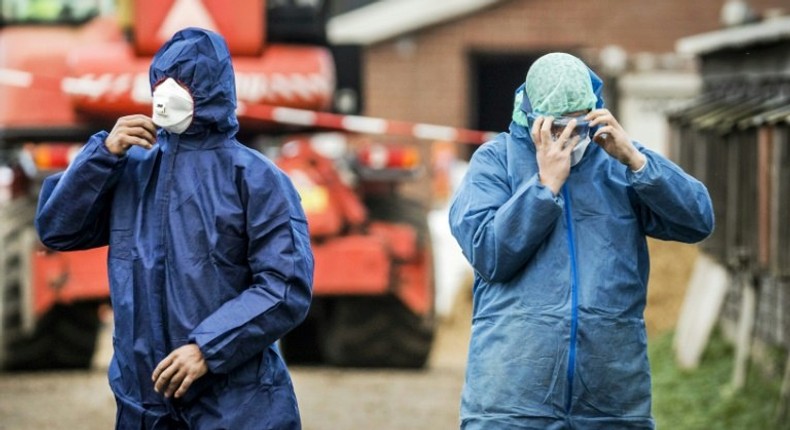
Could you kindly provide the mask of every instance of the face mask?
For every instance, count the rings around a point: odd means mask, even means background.
[[[154,124],[162,128],[171,133],[180,134],[187,130],[192,121],[194,108],[194,102],[189,92],[180,85],[173,78],[167,78],[154,89],[153,96],[153,114],[152,119]]]
[[[571,165],[574,166],[579,162],[580,162],[582,158],[587,147],[591,141],[589,135],[584,138],[585,139],[580,140],[574,148],[571,153]]]

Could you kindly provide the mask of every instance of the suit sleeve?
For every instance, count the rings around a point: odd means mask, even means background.
[[[252,273],[251,285],[201,322],[192,332],[190,340],[199,346],[210,370],[215,373],[227,373],[262,351],[298,325],[306,316],[311,301],[313,272],[314,265],[306,219],[300,205],[298,196],[288,178],[277,170],[266,177],[253,173],[256,177],[249,178],[244,182],[243,199],[247,201],[246,209],[248,244],[248,260]]]
[[[104,131],[92,136],[65,172],[46,178],[41,188],[35,223],[41,241],[50,248],[63,251],[87,249],[107,245],[109,234],[109,214],[114,189],[122,173],[123,168],[126,163],[126,157],[118,157],[107,150],[104,142],[108,134]]]
[[[660,239],[693,243],[701,241],[710,235],[714,227],[714,218],[711,200],[706,187],[700,182],[683,171],[680,167],[658,154],[639,146],[640,151],[647,157],[647,164],[638,172],[627,170],[626,177],[636,196],[637,210],[644,230],[647,235]]]
[[[555,226],[564,205],[561,197],[553,195],[550,189],[541,184],[537,173],[514,189],[511,189],[506,163],[498,152],[500,146],[489,143],[480,148],[473,157],[468,171],[451,204],[449,217],[451,230],[467,258],[477,273],[489,282],[503,282],[511,279],[524,264],[532,257]]]

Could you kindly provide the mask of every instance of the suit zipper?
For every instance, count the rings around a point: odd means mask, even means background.
[[[573,386],[575,370],[576,352],[576,345],[578,318],[578,280],[575,237],[572,218],[572,208],[567,185],[563,185],[562,190],[563,197],[565,201],[565,213],[569,251],[571,272],[571,326],[567,376],[568,386],[566,402],[566,413],[570,413],[573,395]]]

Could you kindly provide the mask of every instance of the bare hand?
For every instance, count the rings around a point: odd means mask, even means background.
[[[538,117],[534,122],[531,134],[536,147],[539,176],[541,183],[551,189],[556,196],[570,173],[570,153],[579,140],[578,136],[569,138],[576,125],[576,120],[571,120],[557,139],[552,138],[551,128],[553,117]]]
[[[207,373],[208,367],[198,346],[194,344],[187,344],[176,349],[158,364],[152,375],[152,380],[154,383],[154,388],[157,393],[163,393],[166,398],[175,395],[175,399],[183,396],[191,386],[193,382]]]
[[[597,109],[589,113],[585,118],[591,121],[590,127],[601,126],[593,136],[593,140],[607,152],[611,156],[634,171],[640,169],[646,161],[646,156],[638,151],[623,128],[610,112],[606,109]]]
[[[150,117],[140,114],[126,116],[120,117],[105,141],[105,145],[110,152],[118,156],[124,155],[132,145],[140,146],[146,149],[151,149],[156,141],[156,128]]]

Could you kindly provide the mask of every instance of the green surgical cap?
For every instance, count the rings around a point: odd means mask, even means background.
[[[556,116],[571,112],[594,109],[597,100],[592,88],[592,84],[588,68],[581,60],[571,55],[563,53],[551,53],[541,57],[533,63],[527,74],[525,90],[534,111],[539,114]]]

